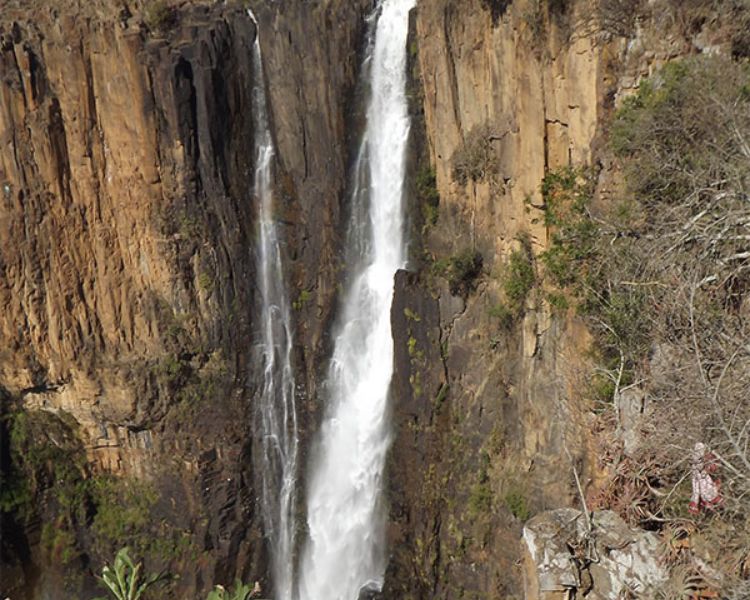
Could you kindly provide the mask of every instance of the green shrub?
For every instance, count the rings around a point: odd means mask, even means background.
[[[489,312],[489,316],[498,320],[499,324],[502,329],[509,330],[516,321],[517,315],[505,302],[499,302],[490,308]]]
[[[579,294],[587,276],[591,272],[590,265],[596,260],[597,244],[599,234],[595,223],[587,210],[593,194],[593,177],[583,170],[566,167],[546,174],[542,184],[545,224],[552,229],[551,242],[547,250],[540,256],[546,272],[557,286],[563,287],[573,286]]]
[[[482,271],[483,259],[482,255],[476,250],[468,248],[448,258],[436,261],[433,266],[433,273],[447,279],[448,280],[450,292],[454,295],[466,296],[476,288],[476,280],[480,275]]]
[[[535,284],[535,276],[532,253],[529,241],[525,238],[522,242],[521,249],[513,251],[510,256],[507,271],[503,283],[503,290],[510,309],[517,315],[522,314],[528,296]]]
[[[479,469],[477,482],[472,486],[469,497],[468,505],[470,514],[475,517],[488,513],[492,507],[493,496],[489,474],[489,469],[491,461],[489,455],[486,451],[482,451],[479,456]]]
[[[146,551],[150,541],[149,528],[151,511],[157,500],[157,494],[153,487],[149,484],[130,479],[121,479],[107,475],[101,475],[91,479],[91,491],[95,512],[92,523],[92,530],[100,543],[109,546],[116,546],[124,543],[137,548],[140,553]]]
[[[296,300],[292,304],[293,310],[299,311],[303,309],[311,299],[311,293],[307,290],[302,289],[300,292]]]
[[[564,293],[558,292],[549,292],[546,294],[546,298],[551,307],[553,312],[558,313],[563,313],[568,310],[569,306],[569,302],[567,298]]]
[[[425,224],[428,225],[435,225],[438,219],[440,198],[437,188],[436,175],[433,168],[427,166],[419,169],[416,175],[416,188]]]
[[[504,504],[514,517],[520,521],[524,522],[529,519],[531,513],[525,496],[521,489],[517,487],[513,487],[504,495],[503,500]]]
[[[198,277],[198,285],[199,289],[209,294],[212,292],[214,285],[214,277],[210,274],[206,272],[201,272]]]

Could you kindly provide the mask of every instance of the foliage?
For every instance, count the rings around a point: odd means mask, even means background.
[[[710,572],[726,574],[727,581],[740,581],[746,553],[746,526],[750,488],[750,404],[746,402],[750,381],[750,314],[749,188],[750,130],[750,65],[719,56],[701,56],[670,64],[640,85],[639,91],[618,110],[611,132],[610,145],[625,175],[622,191],[607,206],[595,207],[590,192],[578,193],[583,180],[565,173],[550,180],[544,191],[553,242],[544,263],[555,292],[570,298],[596,334],[593,357],[597,364],[586,393],[597,401],[601,468],[611,475],[589,502],[589,506],[612,508],[632,523],[665,530],[693,520],[696,529],[670,550],[674,589],[691,592],[706,588]],[[718,458],[724,504],[716,514],[698,518],[688,515],[690,456],[696,441],[704,442]],[[711,536],[711,547],[724,549],[706,568],[689,571],[690,546]],[[638,403],[637,424],[624,422],[621,410],[634,400]],[[625,427],[631,436],[627,453],[618,435]]]
[[[48,555],[64,565],[78,556],[75,534],[76,527],[84,521],[86,505],[85,455],[75,432],[75,421],[64,413],[54,414],[50,412],[17,410],[4,417],[9,439],[9,463],[0,483],[0,510],[5,513],[12,513],[22,521],[41,516],[45,510],[51,511],[56,517],[42,529],[42,547]]]
[[[524,312],[527,298],[535,284],[536,278],[531,247],[528,237],[521,237],[521,247],[511,252],[508,262],[503,271],[503,300],[490,308],[489,315],[498,320],[502,329],[509,329]]]
[[[535,283],[535,277],[532,254],[530,244],[527,239],[523,239],[521,249],[513,251],[510,256],[507,273],[503,282],[503,288],[506,299],[510,307],[514,312],[519,313],[523,311],[526,300]]]
[[[472,486],[468,502],[469,511],[472,516],[477,517],[490,511],[492,507],[493,496],[491,487],[489,474],[490,458],[487,452],[484,451],[480,453],[480,465],[477,482]]]
[[[157,362],[150,367],[152,376],[164,394],[169,396],[175,400],[174,406],[178,413],[183,417],[205,405],[207,401],[217,395],[227,376],[227,366],[220,352],[213,352],[207,356],[203,354],[198,357],[204,363],[202,367],[196,368],[193,354],[179,353],[181,354],[170,353],[165,355]]]
[[[102,475],[91,479],[91,494],[96,510],[92,524],[92,529],[100,543],[114,546],[124,543],[136,547],[141,552],[146,551],[151,538],[143,533],[149,528],[151,511],[157,500],[157,494],[151,485],[133,480],[116,478],[112,476]]]
[[[643,14],[644,0],[599,0],[597,4],[596,9],[592,14],[596,21],[594,24],[597,30],[606,32],[612,35],[622,37],[630,37],[634,35],[638,18]]]
[[[489,309],[489,316],[497,320],[501,328],[502,329],[509,330],[516,321],[518,315],[508,307],[507,303],[500,301]]]
[[[293,309],[297,311],[302,310],[307,304],[311,298],[311,293],[307,290],[303,289],[300,292],[296,300],[292,304]]]
[[[436,175],[434,169],[429,166],[421,167],[417,172],[415,184],[423,215],[424,221],[426,225],[435,225],[438,221],[440,197],[437,188]]]
[[[129,554],[129,548],[125,547],[117,552],[113,568],[105,564],[100,579],[116,600],[140,600],[148,589],[170,578],[165,573],[145,575],[141,574],[142,562],[135,564]]]
[[[150,31],[164,32],[175,24],[176,20],[176,12],[174,7],[170,6],[167,0],[149,0],[145,6],[143,13],[144,22]]]
[[[198,288],[203,291],[209,294],[213,291],[214,285],[214,277],[210,274],[204,271],[199,274],[198,279]]]
[[[525,496],[519,487],[511,487],[506,493],[503,498],[503,503],[515,518],[522,522],[524,522],[529,519],[531,513]]]
[[[499,137],[490,124],[486,123],[474,127],[465,137],[462,145],[454,152],[452,159],[454,179],[464,185],[470,180],[474,182],[481,182],[493,180],[499,173],[500,164],[498,152],[493,143]]]
[[[222,586],[218,585],[211,591],[207,597],[207,600],[246,600],[251,597],[252,589],[249,584],[243,584],[240,580],[236,580],[233,590],[227,590]]]
[[[542,0],[529,0],[529,1],[522,15],[530,41],[535,50],[540,53],[542,47],[545,42],[546,28],[544,10]]]
[[[496,25],[500,17],[504,15],[512,2],[512,0],[481,0],[483,8],[489,11],[492,19],[493,25]]]
[[[593,193],[593,177],[583,169],[565,167],[545,175],[542,185],[545,224],[553,229],[549,249],[542,254],[541,258],[547,272],[558,287],[572,286],[580,294],[591,270],[590,265],[596,258],[597,231],[588,209]]]
[[[433,273],[447,279],[448,281],[451,294],[456,295],[466,296],[475,289],[476,280],[480,275],[482,271],[483,259],[482,255],[476,250],[467,248],[450,257],[436,261],[433,266]]]

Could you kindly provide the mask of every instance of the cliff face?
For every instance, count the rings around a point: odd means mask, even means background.
[[[264,566],[253,473],[253,399],[259,381],[255,337],[255,202],[251,195],[254,170],[251,49],[257,30],[241,5],[189,5],[152,17],[147,27],[136,5],[59,3],[35,10],[12,3],[3,8],[0,27],[0,273],[0,378],[5,412],[38,414],[39,409],[64,416],[86,457],[76,477],[104,482],[109,474],[154,489],[153,523],[164,522],[180,551],[172,558],[149,550],[147,560],[183,573],[179,585],[190,590],[239,576],[260,578]],[[357,66],[363,3],[333,2],[309,6],[292,2],[258,8],[277,155],[276,186],[290,273],[290,296],[299,301],[299,366],[310,397],[314,396],[315,370],[335,287],[337,228],[346,175],[347,145],[344,126]],[[59,583],[47,563],[59,561],[59,539],[45,544],[43,526],[60,513],[54,484],[38,486],[39,507],[25,520],[4,515],[3,582],[19,578],[11,593],[24,588],[33,598]],[[71,569],[90,570],[111,551],[105,541],[90,538],[90,515],[65,520],[75,539],[58,574]],[[5,423],[3,474],[12,477],[8,445],[15,439]],[[43,431],[31,428],[39,444],[55,444]],[[161,535],[147,526],[138,539]]]
[[[608,124],[616,105],[663,62],[692,53],[727,50],[720,18],[696,20],[686,34],[683,24],[654,13],[636,23],[634,13],[617,13],[624,20],[603,30],[592,2],[502,2],[438,0],[418,3],[413,46],[413,78],[419,82],[414,112],[421,131],[415,138],[425,149],[416,168],[422,180],[419,248],[414,257],[417,273],[397,278],[393,311],[396,369],[393,385],[397,433],[391,458],[390,487],[393,545],[386,598],[507,598],[524,596],[520,523],[542,510],[579,504],[574,468],[588,494],[601,479],[596,452],[597,418],[585,399],[590,369],[592,337],[574,311],[552,307],[542,283],[541,253],[550,246],[541,190],[544,176],[563,167],[598,167],[596,201],[606,203],[617,176],[604,143]]]
[[[259,32],[241,4],[186,2],[164,12],[149,13],[140,3],[66,0],[35,4],[6,0],[0,13],[0,306],[0,471],[3,487],[0,548],[3,593],[15,597],[55,597],[56,591],[94,593],[92,576],[123,542],[132,543],[150,567],[182,574],[173,595],[194,596],[213,583],[264,578],[266,561],[256,503],[254,407],[261,379],[256,343],[255,222],[251,47]],[[689,38],[644,19],[617,35],[591,30],[589,1],[420,0],[412,18],[410,53],[412,114],[411,271],[397,274],[392,315],[395,349],[393,396],[394,441],[389,459],[390,555],[384,598],[522,598],[521,523],[537,511],[577,504],[574,467],[585,485],[597,483],[592,413],[582,401],[591,337],[572,310],[553,310],[540,284],[539,256],[550,245],[540,187],[546,174],[560,167],[599,164],[598,200],[617,177],[602,146],[609,115],[640,78],[675,56],[718,48],[723,42],[712,23],[698,25]],[[340,279],[348,165],[360,119],[356,82],[368,0],[281,1],[256,5],[276,155],[274,167],[277,209],[294,312],[302,447],[317,426],[319,379],[330,351],[328,337]],[[511,313],[504,304],[514,255],[524,265],[526,281]],[[32,483],[15,488],[21,474]],[[53,467],[72,464],[62,475]]]

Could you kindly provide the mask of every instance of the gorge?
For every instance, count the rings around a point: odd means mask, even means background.
[[[98,576],[125,545],[146,571],[180,576],[149,588],[147,598],[204,598],[217,585],[248,584],[279,600],[748,597],[747,507],[750,366],[747,269],[750,10],[745,0],[226,0],[0,0],[0,504],[0,598],[35,600],[102,597]],[[691,479],[706,463],[722,482],[721,506],[691,505]],[[710,451],[695,458],[696,442]]]

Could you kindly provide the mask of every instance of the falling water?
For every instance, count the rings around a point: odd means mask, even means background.
[[[278,234],[273,214],[272,164],[274,149],[269,127],[266,95],[259,37],[257,35],[253,47],[253,113],[255,120],[255,133],[254,142],[256,163],[254,193],[259,204],[259,235],[257,253],[262,322],[263,383],[260,411],[263,459],[262,478],[262,508],[265,532],[270,542],[271,559],[276,600],[291,600],[293,592],[293,571],[295,492],[295,482],[298,440],[294,391],[295,385],[291,361],[292,341],[289,304],[286,292]],[[247,14],[257,23],[251,11]]]
[[[387,417],[387,396],[392,373],[393,347],[390,326],[394,273],[405,265],[403,189],[409,122],[405,89],[408,14],[416,0],[383,0],[374,40],[366,60],[370,75],[370,95],[367,111],[367,122],[356,166],[352,220],[363,214],[355,208],[363,199],[367,207],[366,224],[353,222],[350,228],[352,235],[365,237],[349,244],[360,254],[348,263],[356,265],[346,288],[327,384],[329,407],[320,432],[320,446],[310,466],[307,507],[309,538],[302,557],[299,586],[301,600],[356,600],[362,590],[381,589],[385,567],[385,514],[382,497],[383,470],[390,439]]]

